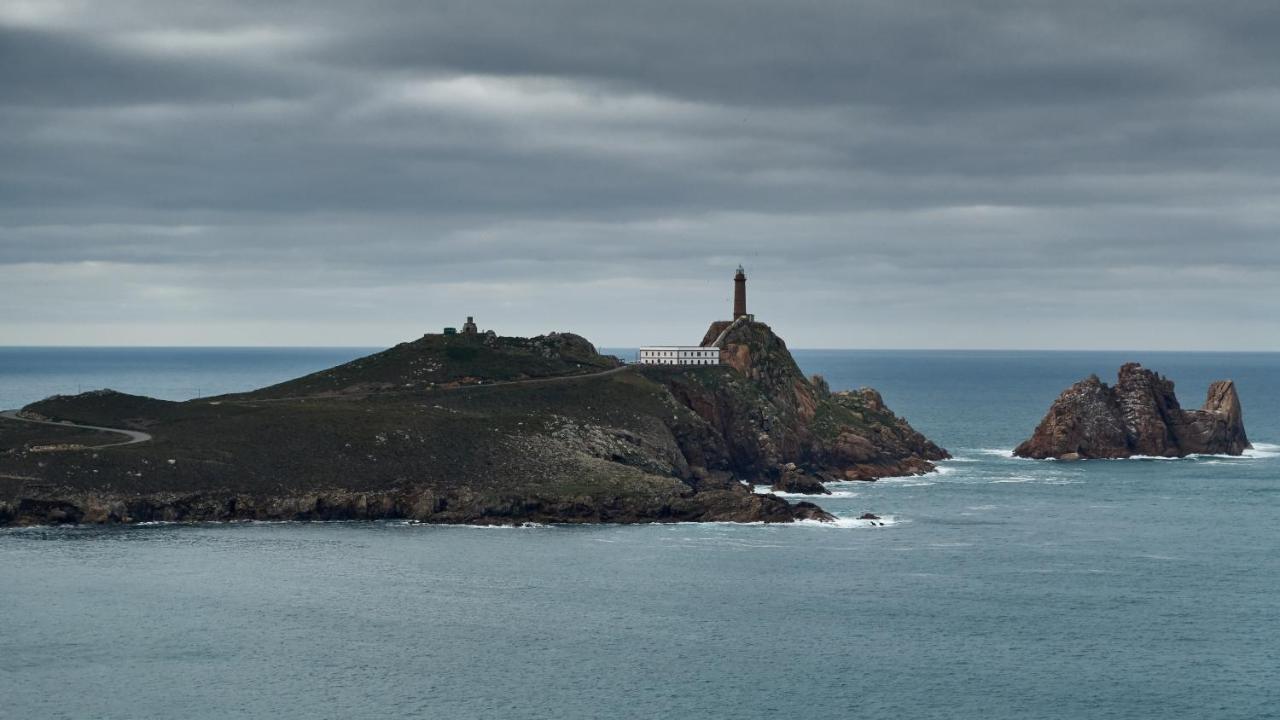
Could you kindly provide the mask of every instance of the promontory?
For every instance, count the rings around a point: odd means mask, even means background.
[[[831,520],[818,506],[751,491],[754,483],[821,492],[823,482],[926,473],[948,454],[891,412],[874,390],[831,392],[819,377],[805,378],[782,340],[768,326],[746,315],[716,325],[709,358],[700,364],[622,364],[577,335],[558,332],[528,339],[475,331],[434,333],[331,369],[248,393],[173,402],[105,390],[45,399],[0,422],[0,525],[166,521],[404,519],[440,523],[766,521]]]

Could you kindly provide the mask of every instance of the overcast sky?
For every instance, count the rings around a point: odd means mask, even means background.
[[[1280,13],[1273,2],[976,1],[697,1],[228,2],[0,0],[0,345],[386,345],[463,322],[465,314],[506,335],[572,329],[607,347],[698,341],[708,321],[729,315],[733,268],[747,265],[750,309],[796,347],[1280,349]]]

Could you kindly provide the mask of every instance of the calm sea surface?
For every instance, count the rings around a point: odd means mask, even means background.
[[[842,485],[821,504],[847,519],[837,527],[700,525],[488,529],[383,523],[271,524],[0,530],[0,718],[432,717],[437,718],[1047,718],[1267,718],[1280,714],[1280,354],[798,351],[802,367],[825,375],[835,388],[874,385],[894,409],[957,456],[933,476]],[[1060,389],[1093,371],[1109,380],[1125,360],[1137,360],[1174,378],[1185,406],[1198,406],[1211,379],[1236,379],[1255,449],[1249,456],[1059,464],[1011,459],[1006,452],[1029,433]],[[0,349],[0,408],[17,406],[51,393],[105,386],[176,399],[261,386],[365,354],[353,349],[201,350]],[[866,510],[893,520],[884,528],[850,520]]]

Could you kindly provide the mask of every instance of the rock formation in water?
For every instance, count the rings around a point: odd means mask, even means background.
[[[114,447],[58,426],[32,426],[0,419],[0,524],[222,520],[408,519],[436,523],[759,521],[830,520],[818,506],[752,493],[746,484],[771,484],[795,492],[823,492],[822,482],[927,472],[947,454],[894,415],[872,389],[832,394],[820,380],[805,379],[782,341],[766,326],[743,317],[717,334],[728,364],[717,366],[620,366],[577,335],[557,334],[528,339],[472,335],[431,335],[337,367],[251,393],[173,402],[103,391],[44,400],[24,408],[25,415],[150,433],[151,441]]]
[[[1206,403],[1198,410],[1182,410],[1175,395],[1173,382],[1134,362],[1121,366],[1116,386],[1110,387],[1093,375],[1073,385],[1061,394],[1029,439],[1018,446],[1013,453],[1019,457],[1046,459],[1124,458],[1134,456],[1181,457],[1193,454],[1218,454],[1239,455],[1250,446],[1244,429],[1241,405],[1233,381],[1217,381],[1210,386]]]

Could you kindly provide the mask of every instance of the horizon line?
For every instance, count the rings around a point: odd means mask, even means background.
[[[787,348],[793,351],[858,351],[881,352],[1048,352],[1067,353],[1077,352],[1192,353],[1257,354],[1280,354],[1280,348],[1273,349],[1135,348],[1094,348],[954,347],[797,347]],[[396,346],[392,345],[107,345],[103,344],[85,345],[56,344],[52,345],[0,345],[0,350],[105,349],[123,350],[136,349],[188,349],[197,350],[238,349],[287,350],[291,349],[362,350],[384,350]],[[613,346],[593,343],[598,350],[635,350],[641,346]]]

